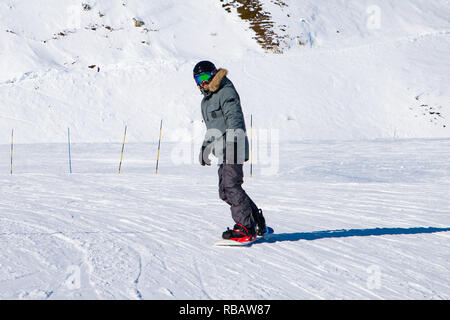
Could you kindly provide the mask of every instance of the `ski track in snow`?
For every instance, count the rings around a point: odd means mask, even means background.
[[[174,166],[169,162],[173,145],[165,144],[161,156],[160,174],[154,175],[154,160],[141,161],[152,156],[148,144],[131,144],[127,146],[121,175],[117,175],[117,144],[77,145],[73,150],[73,175],[67,173],[67,159],[62,145],[17,145],[14,174],[10,176],[6,156],[1,162],[0,265],[0,299],[402,299],[450,299],[450,257],[449,253],[450,223],[448,216],[450,163],[448,154],[449,140],[418,140],[405,140],[283,143],[281,147],[279,172],[273,176],[263,176],[257,163],[254,178],[245,180],[245,189],[264,210],[268,222],[277,232],[270,239],[246,248],[219,248],[212,246],[226,227],[232,225],[229,210],[218,198],[216,168],[203,168],[197,165]],[[9,146],[0,144],[1,154],[8,154]]]

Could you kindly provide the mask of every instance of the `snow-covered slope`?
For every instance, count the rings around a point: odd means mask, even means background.
[[[171,0],[142,1],[132,0],[116,2],[106,1],[51,0],[45,1],[10,0],[0,3],[0,127],[4,133],[3,142],[8,143],[10,129],[15,128],[17,142],[65,142],[67,127],[71,127],[75,142],[120,141],[124,124],[128,124],[130,141],[153,141],[161,118],[165,120],[164,139],[175,141],[192,137],[198,141],[203,127],[199,110],[200,95],[192,80],[191,69],[198,60],[209,59],[228,70],[240,93],[246,116],[254,114],[255,126],[266,129],[280,129],[281,140],[318,139],[350,139],[390,137],[449,137],[450,98],[449,94],[450,6],[447,0],[429,1],[422,0],[406,1],[383,0],[371,1],[257,1],[273,23],[272,31],[280,36],[283,54],[266,51],[254,40],[255,34],[248,21],[238,16],[238,2],[202,0],[191,1]],[[137,28],[134,21],[144,21],[143,25]]]
[[[449,152],[450,84],[450,1],[346,0],[251,0],[258,10],[242,9],[243,1],[222,0],[85,0],[0,0],[0,249],[0,299],[399,299],[450,299]],[[228,208],[217,196],[217,167],[203,168],[197,164],[197,153],[204,131],[199,108],[201,96],[192,79],[193,64],[206,58],[225,68],[238,89],[247,120],[254,115],[253,179],[248,179],[248,164],[245,168],[245,189],[263,210],[267,221],[277,232],[270,240],[237,250],[212,246],[225,228],[233,225]],[[160,119],[164,121],[159,174],[154,174]],[[124,124],[128,129],[121,175],[117,174]],[[68,175],[67,128],[71,129],[72,174]],[[13,169],[9,144],[14,129]],[[266,29],[257,29],[256,17]]]
[[[450,202],[448,195],[450,176],[449,140],[386,140],[368,142],[282,143],[279,175],[261,176],[261,166],[255,167],[253,180],[246,178],[245,189],[264,211],[267,221],[277,232],[269,241],[255,244],[250,248],[221,248],[212,246],[227,226],[232,225],[229,209],[218,197],[216,168],[203,168],[196,164],[174,166],[170,160],[174,144],[164,144],[158,176],[154,174],[156,144],[127,144],[121,175],[117,174],[120,144],[73,144],[73,175],[68,175],[66,144],[33,144],[16,146],[15,174],[9,176],[6,156],[0,159],[0,224],[0,299],[325,299],[450,299],[450,222],[448,217]],[[8,146],[1,145],[0,155],[8,154]]]

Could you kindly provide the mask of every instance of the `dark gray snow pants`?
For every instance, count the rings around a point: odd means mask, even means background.
[[[245,227],[255,227],[255,222],[252,215],[253,210],[259,210],[255,204],[247,194],[242,187],[243,181],[243,164],[221,164],[218,171],[219,179],[219,194],[221,199],[231,206],[231,212],[233,220],[238,224],[242,225]]]

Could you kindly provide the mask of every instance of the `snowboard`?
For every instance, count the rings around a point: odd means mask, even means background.
[[[267,230],[265,234],[261,236],[257,236],[254,240],[245,242],[240,242],[232,240],[227,240],[223,239],[216,242],[215,241],[215,246],[237,247],[246,247],[250,246],[255,243],[269,238],[270,236],[274,234],[274,229],[270,227],[265,227],[267,228]]]

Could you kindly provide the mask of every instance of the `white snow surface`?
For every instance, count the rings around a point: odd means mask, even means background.
[[[0,299],[450,299],[450,196],[450,122],[450,1],[340,0],[260,0],[270,13],[277,30],[287,36],[283,55],[265,51],[253,40],[254,33],[233,9],[229,14],[220,0],[84,1],[91,9],[84,10],[79,0],[0,0]],[[249,164],[245,164],[245,189],[264,211],[268,224],[277,232],[271,239],[246,248],[219,248],[212,245],[232,223],[228,206],[218,198],[216,165],[206,169],[197,165],[197,154],[205,130],[200,111],[201,96],[192,79],[192,67],[200,60],[210,59],[219,67],[226,68],[240,95],[247,123],[254,116],[254,177],[249,179]],[[160,119],[164,119],[159,174],[155,174]],[[121,174],[117,174],[125,124],[128,128]],[[69,174],[67,128],[71,131],[72,174]],[[9,143],[14,128],[13,171],[10,175],[11,150]],[[133,18],[146,22],[142,27],[134,27]],[[269,151],[263,137],[270,133]]]
[[[216,167],[203,168],[194,163],[175,166],[170,160],[175,144],[163,144],[158,175],[154,173],[156,144],[126,144],[121,175],[117,174],[121,145],[117,144],[73,144],[72,175],[68,175],[67,146],[63,144],[33,144],[16,146],[15,174],[0,174],[1,203],[0,228],[0,298],[5,299],[360,299],[450,299],[450,228],[448,191],[450,187],[450,140],[412,140],[378,140],[358,142],[315,141],[280,144],[280,171],[273,175],[262,175],[263,165],[255,165],[253,178],[248,177],[249,166],[245,167],[245,190],[264,211],[267,222],[276,232],[269,241],[257,243],[249,248],[226,248],[213,246],[227,226],[232,226],[229,207],[218,198]],[[1,172],[9,171],[6,159],[0,165]],[[7,146],[2,146],[1,154],[9,153]]]

